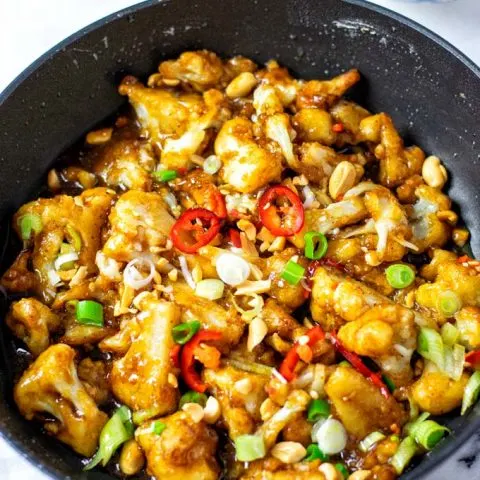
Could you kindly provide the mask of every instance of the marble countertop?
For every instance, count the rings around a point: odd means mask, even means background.
[[[42,54],[61,40],[83,27],[111,13],[139,2],[130,0],[18,0],[12,1],[0,0],[0,66],[0,91],[4,89],[21,71]],[[480,0],[370,0],[375,3],[400,13],[427,27],[446,39],[480,65]],[[475,480],[480,478],[480,444],[480,431],[436,471],[424,480]],[[42,474],[17,453],[0,438],[0,477],[4,480],[47,480],[46,476]]]

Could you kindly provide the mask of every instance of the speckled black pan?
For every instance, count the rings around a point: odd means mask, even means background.
[[[0,97],[0,217],[4,217],[30,197],[45,179],[45,173],[59,153],[80,137],[98,122],[116,110],[124,100],[115,92],[118,81],[125,72],[143,76],[155,69],[160,59],[174,56],[187,49],[206,48],[224,55],[242,54],[262,62],[274,57],[303,77],[319,78],[336,74],[354,65],[361,70],[364,80],[352,94],[355,99],[373,110],[390,112],[407,141],[418,143],[427,153],[434,152],[442,158],[452,174],[450,193],[473,235],[473,252],[480,255],[480,202],[477,183],[480,177],[480,152],[477,135],[480,130],[480,70],[449,45],[425,29],[395,14],[357,0],[165,0],[147,2],[113,15],[77,33],[44,55],[13,82]],[[0,358],[0,431],[18,451],[45,472],[58,479],[108,479],[114,477],[102,472],[81,473],[82,463],[73,452],[40,432],[36,424],[24,421],[16,411],[11,398],[11,341],[4,330],[2,354]],[[446,420],[454,433],[403,478],[420,480],[424,473],[436,468],[480,426],[480,409],[479,405],[464,418],[452,416]]]

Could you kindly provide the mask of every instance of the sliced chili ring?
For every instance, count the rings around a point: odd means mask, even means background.
[[[294,235],[302,229],[304,222],[304,210],[303,205],[298,195],[289,188],[282,185],[276,185],[266,190],[259,201],[259,212],[260,218],[263,224],[272,234],[285,237]],[[279,202],[287,199],[288,204]]]
[[[204,205],[206,208],[214,213],[221,219],[227,218],[227,212],[225,200],[224,196],[220,192],[215,186],[210,190],[207,201]]]
[[[196,253],[198,249],[210,243],[220,231],[221,222],[218,216],[209,210],[202,208],[193,208],[185,211],[179,218],[173,226],[170,233],[171,238],[175,247],[185,253]]]
[[[465,357],[465,361],[472,365],[472,367],[476,369],[480,369],[480,350],[476,350],[478,351],[472,351],[466,354]]]

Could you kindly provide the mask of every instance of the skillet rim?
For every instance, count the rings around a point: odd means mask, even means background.
[[[60,42],[53,46],[28,66],[10,82],[0,94],[0,108],[9,97],[14,94],[16,89],[40,67],[51,59],[58,53],[86,35],[116,20],[154,6],[167,0],[146,0],[109,14],[73,33]],[[480,80],[480,66],[445,39],[417,22],[387,8],[371,3],[366,0],[338,0],[344,3],[351,4],[371,11],[380,16],[384,16],[409,28],[421,34],[450,54],[464,65]],[[480,428],[480,416],[476,417],[447,442],[443,442],[427,456],[425,461],[418,465],[411,471],[401,476],[400,480],[420,480],[425,474],[435,472],[456,451],[460,449]],[[20,455],[41,472],[52,479],[65,480],[73,477],[63,477],[53,465],[37,462],[36,460],[44,461],[36,455],[24,450],[24,444],[10,432],[0,429],[0,436]],[[480,411],[478,402],[476,409]]]

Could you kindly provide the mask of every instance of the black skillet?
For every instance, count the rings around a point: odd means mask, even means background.
[[[480,255],[480,200],[476,183],[480,175],[480,154],[478,132],[480,128],[480,70],[451,46],[420,26],[387,10],[355,0],[164,0],[146,2],[110,16],[73,35],[40,58],[14,81],[0,96],[0,219],[36,194],[45,177],[45,173],[59,154],[98,122],[116,111],[124,101],[116,92],[116,86],[123,75],[129,73],[143,77],[155,70],[160,59],[175,56],[187,49],[206,48],[225,56],[240,54],[253,58],[261,63],[273,57],[302,77],[319,78],[333,75],[354,66],[361,70],[364,80],[351,96],[372,110],[389,112],[407,141],[417,143],[428,153],[434,153],[444,160],[451,174],[449,192],[473,236],[472,247],[475,254]],[[0,432],[23,456],[55,479],[110,479],[115,477],[103,472],[81,473],[81,460],[70,450],[42,433],[36,424],[23,420],[16,411],[11,398],[12,340],[5,331],[0,359]],[[421,479],[425,473],[437,468],[437,478],[442,479],[440,463],[446,459],[480,427],[480,404],[466,417],[450,416],[446,420],[453,432],[442,444],[405,475],[404,480]],[[5,226],[0,229],[0,242],[5,236]]]

